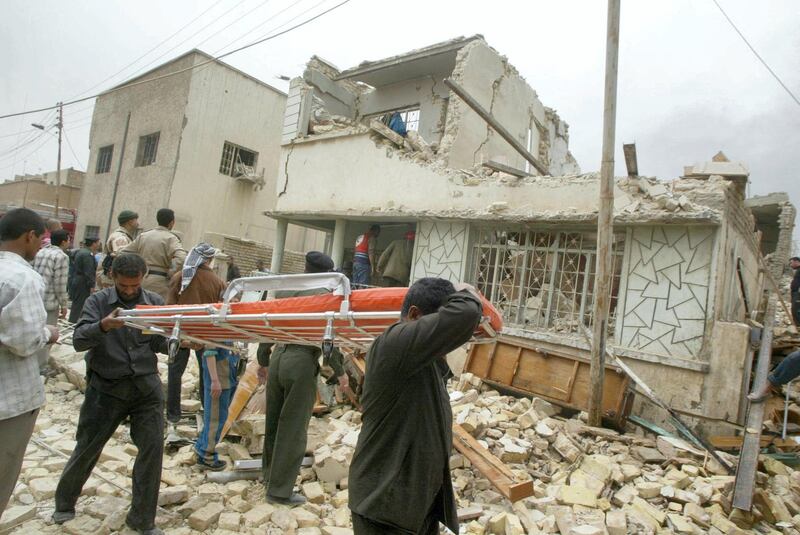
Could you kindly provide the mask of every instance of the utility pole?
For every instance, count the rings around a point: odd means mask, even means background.
[[[588,411],[588,422],[590,426],[601,426],[607,333],[612,272],[613,209],[614,211],[614,161],[618,60],[620,17],[620,0],[608,0],[605,86],[602,155],[597,236],[596,274],[593,310],[593,333],[591,345],[591,363],[590,368],[591,390]]]
[[[58,132],[58,142],[57,165],[57,169],[56,186],[57,186],[55,198],[55,218],[59,220],[59,201],[61,182],[61,161],[62,141],[63,119],[63,102],[58,103],[59,110],[58,123],[57,122]]]

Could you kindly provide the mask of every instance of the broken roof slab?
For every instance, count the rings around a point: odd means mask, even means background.
[[[305,220],[338,218],[351,219],[437,219],[554,224],[592,224],[596,222],[599,191],[599,177],[597,173],[559,177],[530,177],[519,179],[505,175],[480,175],[474,170],[450,169],[434,162],[422,162],[384,145],[370,132],[352,131],[347,134],[295,142],[283,151],[276,209],[266,213],[271,216]],[[641,192],[642,184],[632,184],[629,179],[621,179],[615,186],[615,221],[628,224],[717,224],[720,220],[720,212],[707,206],[673,200],[670,209],[658,209],[657,197],[671,196],[648,182],[647,194]],[[712,194],[717,182],[702,181]]]
[[[377,87],[385,86],[402,81],[427,76],[433,73],[451,73],[455,67],[458,51],[472,41],[484,39],[480,34],[469,37],[461,37],[380,60],[363,62],[358,66],[341,72],[335,79],[358,81]]]

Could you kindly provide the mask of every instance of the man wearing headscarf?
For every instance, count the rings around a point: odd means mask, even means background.
[[[263,367],[259,374],[263,377],[265,370],[268,375],[266,394],[266,429],[262,460],[262,468],[267,502],[292,506],[306,502],[304,497],[292,491],[306,450],[307,431],[316,397],[317,379],[320,369],[319,357],[322,352],[320,347],[290,344],[277,344],[272,349],[272,344],[259,344],[258,363]],[[323,273],[333,271],[334,263],[330,257],[320,252],[312,251],[305,256],[305,273]],[[348,379],[343,367],[341,353],[335,349],[325,363],[332,368],[341,387],[349,386]],[[310,289],[299,291],[276,292],[277,299],[327,293],[326,289]]]
[[[181,270],[174,274],[170,281],[167,304],[177,304],[181,305],[215,303],[221,299],[226,287],[225,282],[211,270],[210,265],[217,251],[214,247],[206,243],[200,243],[190,251]],[[182,347],[178,352],[174,361],[168,364],[168,381],[166,406],[168,425],[167,443],[180,441],[175,428],[181,417],[181,391],[182,377],[188,362],[190,350]],[[203,402],[202,349],[195,351],[199,369],[201,401]]]

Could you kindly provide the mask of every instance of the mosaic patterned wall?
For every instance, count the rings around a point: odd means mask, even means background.
[[[701,350],[705,327],[714,232],[713,228],[705,227],[665,226],[636,228],[632,231],[627,268],[627,285],[620,341],[622,346],[681,358],[695,358]]]
[[[467,233],[467,227],[466,223],[439,221],[422,221],[418,223],[416,235],[414,265],[412,271],[412,281],[425,277],[441,277],[457,283],[463,276],[464,265],[466,261]]]

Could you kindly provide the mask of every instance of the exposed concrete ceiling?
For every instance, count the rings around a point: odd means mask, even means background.
[[[414,79],[433,74],[448,74],[455,68],[456,58],[459,50],[474,40],[483,39],[479,34],[468,38],[459,38],[381,60],[364,62],[356,67],[344,71],[335,79],[358,81],[368,84],[374,87],[380,87],[406,80]]]

